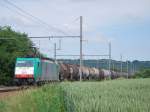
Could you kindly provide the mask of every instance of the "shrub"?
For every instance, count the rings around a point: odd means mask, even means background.
[[[134,76],[136,78],[150,78],[150,69],[143,69],[145,70],[141,70],[141,71],[136,73]]]

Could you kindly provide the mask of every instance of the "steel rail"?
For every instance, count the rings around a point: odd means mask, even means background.
[[[0,93],[5,92],[16,91],[20,90],[27,89],[30,87],[28,86],[18,86],[20,87],[16,86],[11,86],[13,87],[4,87],[0,88]]]

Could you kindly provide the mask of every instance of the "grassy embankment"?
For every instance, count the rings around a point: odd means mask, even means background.
[[[47,85],[39,89],[33,90],[28,90],[18,95],[13,98],[8,98],[4,100],[1,101],[0,106],[0,111],[9,112],[63,112],[115,112],[149,112],[150,110],[150,79],[132,79],[130,80],[115,80],[111,81],[95,82],[75,82],[73,83],[65,82],[55,85]]]
[[[8,98],[1,99],[0,104],[0,112],[63,112],[64,110],[64,108],[62,96],[60,87],[56,84],[57,85],[51,84],[53,85],[47,85],[37,89],[27,90],[23,91],[19,91],[16,95],[9,96]]]

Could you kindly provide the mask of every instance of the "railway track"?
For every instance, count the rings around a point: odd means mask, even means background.
[[[27,89],[30,87],[28,86],[13,86],[11,87],[1,87],[0,89],[0,93],[4,92],[17,91]]]

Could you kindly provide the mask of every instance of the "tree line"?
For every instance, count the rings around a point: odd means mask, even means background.
[[[33,46],[33,44],[31,40],[27,37],[27,34],[23,33],[17,32],[11,29],[11,27],[7,26],[3,27],[0,27],[0,85],[7,85],[11,84],[13,80],[14,74],[15,61],[17,57],[24,57],[30,55],[34,55],[35,51],[32,46]]]

